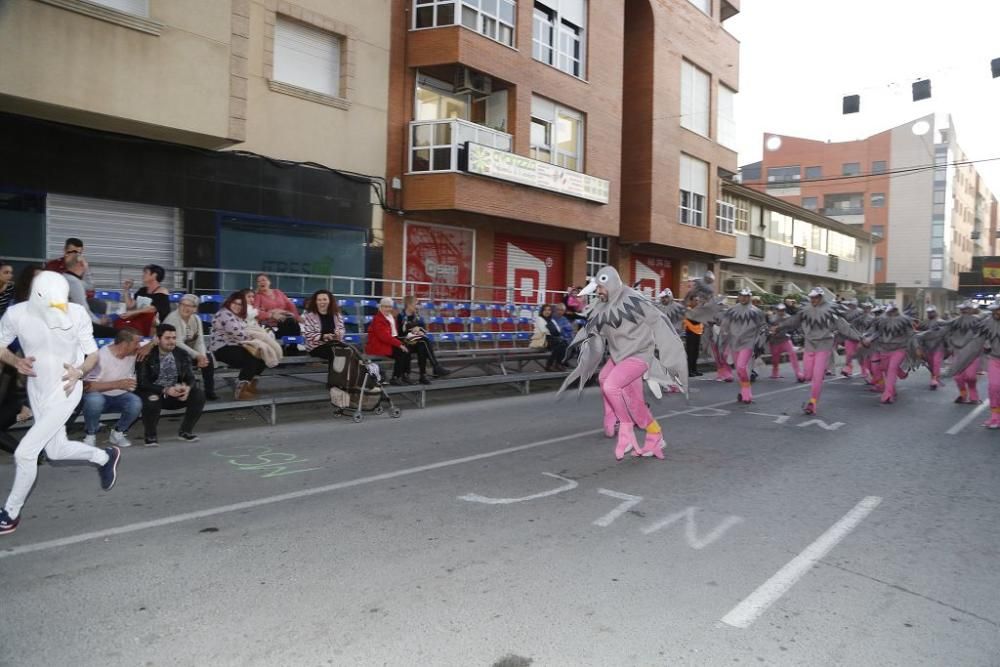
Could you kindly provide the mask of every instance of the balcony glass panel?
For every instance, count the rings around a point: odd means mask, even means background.
[[[464,150],[465,142],[472,142],[509,152],[512,147],[512,135],[460,119],[445,119],[428,121],[412,121],[411,126],[411,153],[410,172],[445,171],[457,171],[460,153]]]

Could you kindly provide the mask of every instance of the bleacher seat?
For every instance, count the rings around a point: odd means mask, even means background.
[[[290,301],[300,310],[304,307],[305,302],[305,298],[299,297],[289,297]]]
[[[175,304],[179,302],[183,296],[184,296],[185,292],[171,292],[169,295],[169,299],[170,303]]]
[[[94,298],[107,301],[120,302],[122,296],[121,292],[117,291],[97,290],[95,294]]]

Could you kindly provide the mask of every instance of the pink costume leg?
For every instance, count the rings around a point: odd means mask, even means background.
[[[752,402],[752,395],[749,369],[749,365],[752,358],[753,352],[752,348],[739,349],[736,353],[736,369],[740,384],[740,392],[739,397],[741,402],[748,403]]]
[[[789,358],[790,364],[791,364],[796,377],[801,377],[801,371],[800,364],[794,345],[790,340],[786,340],[784,344],[784,348]]]
[[[817,404],[822,391],[823,384],[825,377],[825,371],[831,357],[832,351],[826,350],[820,350],[815,352],[805,353],[809,355],[806,372],[811,374],[811,384],[810,397],[805,409],[806,414],[815,414]]]
[[[939,349],[930,353],[928,359],[928,363],[931,375],[930,388],[936,390],[940,383],[939,379],[944,353],[944,349]]]
[[[853,375],[853,362],[859,342],[851,340],[847,340],[844,342],[845,352],[845,365],[842,371],[842,375],[849,377]]]
[[[882,360],[882,352],[877,355],[871,357],[872,386],[870,391],[882,393],[884,387],[884,382]]]
[[[644,428],[651,427],[654,423],[653,417],[642,398],[642,376],[648,368],[647,364],[638,358],[631,357],[618,364],[609,372],[601,386],[606,400],[610,403],[619,422],[618,442],[615,451],[616,459],[621,460],[630,449],[639,450],[633,430],[634,424]],[[630,387],[635,382],[637,387]]]
[[[609,402],[603,391],[602,392],[604,410],[603,426],[606,437],[614,437],[617,420],[613,407]],[[607,377],[616,366],[610,356],[599,374],[599,385],[603,388],[605,381]]]
[[[780,371],[781,356],[784,351],[784,343],[780,344],[770,344],[772,370],[771,379],[777,379],[781,378]]]
[[[885,381],[884,390],[881,396],[881,402],[886,403],[890,403],[894,401],[896,397],[895,385],[899,376],[900,365],[905,357],[905,350],[895,350],[887,354],[883,353],[883,362],[886,366],[884,374]]]
[[[976,375],[978,368],[978,359],[960,371],[954,377],[959,394],[955,401],[957,403],[965,403],[978,401],[978,394],[975,389]]]
[[[988,359],[988,393],[990,405],[990,419],[983,424],[991,429],[1000,429],[1000,358],[990,356]]]
[[[963,373],[966,377],[966,385],[968,389],[968,400],[972,403],[980,403],[977,384],[978,380],[979,360],[977,359],[967,367]]]
[[[725,350],[720,349],[714,342],[710,347],[717,369],[717,380],[727,382],[731,382],[733,378],[732,371],[727,360]]]

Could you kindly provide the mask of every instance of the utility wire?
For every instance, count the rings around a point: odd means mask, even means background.
[[[776,187],[787,186],[791,184],[815,184],[827,182],[835,182],[847,180],[871,180],[877,178],[891,178],[905,176],[950,167],[959,167],[988,162],[1000,161],[1000,157],[995,157],[976,160],[965,160],[948,163],[921,165],[906,168],[892,169],[881,172],[872,172],[848,175],[804,179],[788,181],[766,181],[762,180],[742,181],[742,185],[772,185]]]

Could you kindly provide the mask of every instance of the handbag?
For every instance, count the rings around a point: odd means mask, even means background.
[[[543,349],[547,347],[547,334],[537,329],[533,334],[529,344],[529,348],[536,349]]]

